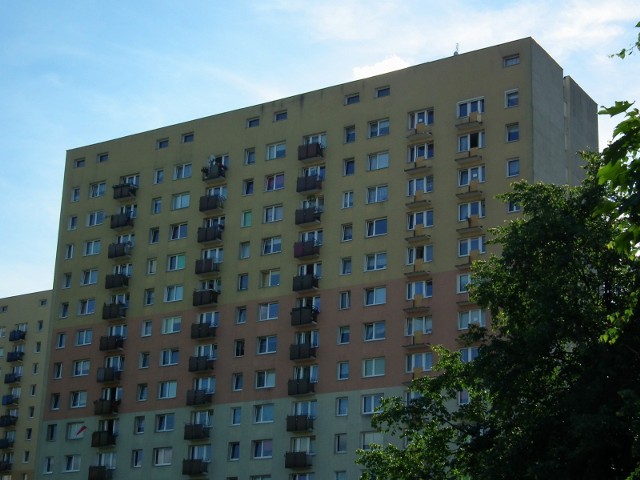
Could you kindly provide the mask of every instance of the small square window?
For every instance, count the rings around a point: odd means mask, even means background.
[[[503,58],[503,66],[506,67],[514,66],[520,64],[520,59],[519,54],[516,54],[504,57]]]
[[[518,176],[520,174],[520,170],[519,159],[512,159],[507,161],[507,176],[510,177]]]
[[[354,175],[355,171],[355,160],[353,159],[345,159],[343,162],[343,176],[349,176]]]
[[[182,143],[190,143],[194,141],[194,134],[193,132],[189,132],[182,135]]]
[[[354,93],[356,94],[350,94],[346,96],[345,97],[345,105],[351,105],[359,103],[360,100],[359,93]]]
[[[376,89],[375,94],[376,98],[386,97],[390,95],[390,89],[389,85],[384,87],[380,87]]]
[[[247,118],[246,124],[247,128],[254,128],[259,126],[260,122],[260,118],[258,117],[253,117],[248,119]]]
[[[513,91],[509,91],[505,92],[505,107],[508,108],[515,107],[519,105],[519,94],[518,90],[511,90]]]
[[[81,168],[85,166],[86,162],[87,161],[83,158],[78,159],[74,160],[74,168]]]
[[[167,138],[163,139],[157,140],[156,144],[156,148],[159,149],[163,149],[168,148],[169,144],[169,139],[165,139]]]
[[[109,154],[107,153],[101,153],[97,155],[96,160],[97,163],[103,163],[109,160]]]
[[[286,120],[288,116],[288,113],[285,109],[284,111],[280,111],[275,113],[274,116],[274,121],[277,122]]]
[[[509,142],[515,142],[519,140],[519,124],[515,123],[514,124],[510,124],[506,126],[506,141]]]
[[[344,138],[345,143],[351,143],[355,142],[356,138],[356,131],[355,126],[351,125],[344,128],[345,136],[345,140]]]

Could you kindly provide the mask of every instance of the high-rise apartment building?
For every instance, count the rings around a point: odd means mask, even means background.
[[[40,432],[42,404],[45,394],[47,376],[46,369],[51,298],[51,291],[44,291],[0,299],[0,378],[3,383],[0,395],[2,407],[0,414],[0,479],[5,480],[33,479],[38,466],[37,453],[37,443]]]
[[[472,323],[491,323],[486,313],[468,300],[471,260],[486,256],[488,228],[510,220],[520,209],[494,199],[516,180],[575,183],[582,177],[577,150],[597,146],[596,105],[532,39],[524,39],[365,79],[72,150],[67,155],[53,296],[50,350],[37,478],[134,479],[210,478],[248,480],[341,480],[358,478],[355,450],[386,439],[371,428],[370,417],[383,396],[402,395],[413,377],[427,374],[435,361],[429,346],[440,343],[457,349],[456,337]]]

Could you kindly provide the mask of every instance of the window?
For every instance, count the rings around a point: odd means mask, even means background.
[[[274,416],[274,408],[273,404],[261,404],[254,406],[254,414],[253,418],[255,423],[269,423],[273,422]]]
[[[165,288],[164,297],[163,302],[172,302],[181,301],[183,298],[183,285],[170,285]]]
[[[508,202],[507,208],[507,212],[510,213],[515,213],[520,212],[521,209],[519,204],[512,202]]]
[[[368,155],[367,171],[371,171],[388,168],[389,166],[389,156],[388,152],[381,152],[377,153]]]
[[[334,447],[334,452],[337,453],[346,453],[347,451],[347,434],[345,433],[341,433],[339,434],[335,434]]]
[[[433,295],[433,285],[432,281],[428,280],[424,280],[420,281],[410,282],[406,284],[406,300],[413,300],[418,294],[425,298],[431,298]]]
[[[485,237],[483,236],[469,238],[463,239],[458,240],[458,256],[461,257],[469,256],[471,252],[475,250],[481,253],[485,253]]]
[[[275,335],[268,336],[258,337],[257,344],[257,354],[266,354],[275,353],[277,349],[277,336]]]
[[[142,467],[143,457],[143,450],[141,449],[134,449],[133,451],[132,449],[131,467],[134,468],[140,468]]]
[[[515,142],[519,140],[519,124],[517,123],[513,123],[515,124],[510,124],[506,126],[506,141],[509,142]]]
[[[158,197],[159,198],[153,198],[152,200],[152,204],[151,213],[153,214],[157,214],[161,213],[162,201],[162,199]]]
[[[80,455],[65,455],[64,472],[75,472],[80,470],[80,463],[81,459]]]
[[[337,379],[340,380],[345,380],[349,378],[349,364],[348,360],[343,362],[338,362],[337,367]]]
[[[342,257],[340,261],[340,275],[348,275],[352,273],[352,264],[351,257]]]
[[[72,230],[76,230],[78,226],[78,217],[75,215],[68,217],[67,225],[67,229],[71,231]]]
[[[467,273],[463,274],[461,274],[457,275],[457,282],[456,293],[460,294],[461,293],[468,293],[468,286],[471,281],[471,274]]]
[[[253,459],[269,458],[273,457],[272,456],[272,440],[253,440]]]
[[[98,183],[94,183],[90,184],[89,189],[89,198],[95,198],[100,197],[105,195],[106,189],[106,182],[96,182]]]
[[[348,415],[348,397],[340,397],[336,398],[336,416],[344,416]]]
[[[71,259],[73,258],[74,250],[74,244],[66,244],[64,248],[64,258],[67,259]]]
[[[160,366],[164,366],[177,365],[179,358],[179,351],[176,347],[172,349],[167,349],[161,350],[160,355]]]
[[[88,270],[84,270],[82,273],[80,282],[81,286],[91,285],[97,283],[98,274],[98,270],[96,269],[92,269]]]
[[[435,148],[433,142],[426,143],[415,145],[408,147],[408,157],[407,159],[408,163],[414,163],[422,159],[429,158],[434,158],[435,154]]]
[[[235,461],[239,460],[240,456],[240,443],[238,442],[229,442],[228,447],[228,460],[231,461]]]
[[[365,306],[370,306],[384,304],[386,303],[386,287],[377,287],[375,288],[365,289]]]
[[[252,210],[246,210],[241,212],[241,216],[240,225],[243,229],[244,228],[252,226]]]
[[[378,185],[380,186],[370,187],[367,190],[367,203],[369,204],[383,202],[387,201],[388,197],[388,185]]]
[[[378,407],[380,407],[383,396],[380,392],[376,394],[371,394],[362,396],[362,414],[369,415],[373,414]]]
[[[434,120],[434,109],[430,108],[409,113],[409,129],[415,129],[420,124],[429,125],[433,124]]]
[[[187,223],[182,223],[180,224],[175,224],[171,225],[170,230],[170,240],[182,239],[187,237]]]
[[[84,423],[85,422],[79,421],[81,422],[71,422],[67,424],[66,433],[66,440],[79,440],[84,438],[87,428]]]
[[[351,105],[359,103],[360,100],[359,93],[353,93],[355,94],[350,94],[345,96],[345,105]]]
[[[368,132],[369,134],[369,138],[384,136],[389,134],[389,119],[380,119],[382,120],[377,120],[369,123],[369,128]]]
[[[148,398],[148,387],[147,383],[141,383],[137,385],[136,394],[136,400],[139,401],[146,401]]]
[[[177,390],[177,381],[162,381],[164,382],[159,382],[158,387],[158,398],[161,399],[171,398],[175,398]]]
[[[247,273],[243,273],[238,275],[237,283],[237,287],[238,291],[243,291],[248,289],[249,280],[249,276]]]
[[[433,245],[431,244],[415,247],[411,247],[407,248],[407,252],[406,265],[415,265],[417,261],[429,262],[433,262]]]
[[[386,86],[382,87],[376,88],[375,93],[375,97],[377,98],[386,97],[390,95],[391,90],[389,86]]]
[[[421,316],[419,317],[414,317],[406,319],[405,331],[407,336],[413,336],[416,332],[420,332],[423,334],[428,334],[432,333],[432,316]]]
[[[386,330],[385,321],[378,321],[364,324],[364,341],[374,341],[381,340],[385,339],[386,335]]]
[[[353,159],[345,159],[343,162],[343,176],[349,176],[354,175],[355,171],[355,160]]]
[[[180,193],[172,195],[172,210],[176,210],[181,209],[188,208],[190,204],[190,193]]]
[[[258,127],[260,122],[260,118],[258,117],[253,117],[248,119],[247,118],[246,124],[247,128],[253,128]]]
[[[425,210],[427,211],[416,212],[407,214],[407,230],[414,230],[417,226],[421,225],[424,227],[433,227],[434,219],[433,210]]]
[[[271,302],[269,303],[264,303],[259,305],[259,321],[274,320],[278,318],[279,310],[279,306],[278,302]]]
[[[150,353],[148,352],[140,352],[139,355],[139,368],[149,368],[150,364]]]
[[[366,221],[366,236],[370,237],[382,235],[386,235],[387,231],[387,217]]]
[[[286,143],[278,143],[272,144],[267,146],[267,160],[271,160],[286,157]]]
[[[154,304],[155,302],[155,292],[154,288],[149,288],[144,290],[143,295],[143,300],[144,306],[150,306]]]
[[[351,143],[355,142],[356,138],[356,133],[355,126],[352,125],[350,126],[345,127],[344,132],[344,142],[347,143]]]
[[[520,64],[520,59],[519,54],[514,54],[509,56],[503,57],[503,66],[506,67],[514,66]]]
[[[460,204],[458,206],[458,221],[462,221],[466,220],[470,217],[473,216],[481,218],[485,217],[485,204],[484,200],[481,200],[472,202]]]
[[[380,253],[369,254],[365,256],[365,260],[364,271],[372,271],[386,269],[387,263],[386,252],[378,252]]]
[[[95,313],[95,299],[92,298],[88,299],[83,299],[79,300],[78,309],[78,315],[89,315]]]
[[[274,121],[277,122],[286,120],[288,116],[288,112],[285,110],[277,112],[274,113]]]
[[[66,333],[62,332],[61,332],[57,334],[56,341],[56,349],[64,348],[66,343]]]
[[[149,244],[155,244],[159,243],[159,228],[157,227],[151,227],[149,231]],[[172,232],[172,235],[174,235],[174,232]]]
[[[262,240],[262,255],[266,255],[273,254],[281,252],[282,245],[282,241],[281,236],[272,237],[266,238]]]
[[[256,158],[255,148],[247,148],[246,150],[245,148],[244,159],[244,164],[246,165],[250,165],[255,164]]]
[[[360,447],[364,450],[371,450],[371,445],[374,444],[380,445],[384,443],[383,440],[383,434],[379,432],[362,432],[361,435],[361,442]]]
[[[244,381],[243,373],[233,373],[232,376],[232,390],[235,391],[241,391],[243,388]]]
[[[341,228],[341,240],[342,242],[351,241],[353,237],[353,229],[352,224],[343,224]]]
[[[247,195],[252,195],[254,190],[254,183],[253,179],[248,179],[243,181],[242,194],[246,196]]]
[[[519,159],[511,159],[507,161],[507,177],[512,177],[520,175],[520,170]]]
[[[86,407],[87,401],[87,391],[72,391],[70,395],[70,408],[81,408]]]
[[[165,414],[160,414],[156,415],[156,419],[155,426],[156,432],[166,432],[174,430],[175,419],[175,415],[172,413],[167,413]]]
[[[266,270],[261,272],[261,276],[260,281],[262,288],[274,287],[280,285],[280,269],[272,269],[270,270]]]
[[[458,136],[458,152],[467,152],[474,148],[483,148],[485,145],[485,135],[483,130],[479,132],[474,132]]]
[[[153,449],[154,466],[164,466],[171,465],[172,461],[172,447],[159,447]]]
[[[142,322],[141,331],[141,336],[144,337],[151,336],[152,332],[152,320],[146,320]],[[164,326],[164,321],[163,323],[163,328]],[[178,330],[179,332],[179,328],[178,326]]]
[[[250,244],[249,240],[244,242],[240,242],[239,247],[239,258],[242,259],[246,259],[250,257]]]
[[[337,343],[340,344],[348,344],[350,341],[350,326],[342,326],[338,327],[338,334]]]
[[[167,271],[172,271],[181,270],[185,268],[185,254],[177,254],[173,255],[169,255],[167,259]]]
[[[74,187],[71,192],[71,197],[70,201],[73,202],[78,202],[80,199],[80,187]]]
[[[265,191],[273,191],[285,188],[284,187],[284,177],[285,179],[284,173],[280,173],[276,174],[265,176]]]
[[[235,323],[238,324],[242,324],[246,323],[247,313],[246,308],[245,306],[241,306],[236,308],[236,314]]]
[[[90,361],[86,359],[82,360],[77,360],[73,362],[73,376],[85,376],[89,374],[90,368]]]
[[[354,196],[354,192],[352,191],[345,191],[347,192],[343,192],[342,199],[342,207],[343,209],[348,208],[352,208],[353,206]]]
[[[62,378],[63,372],[63,363],[61,362],[55,362],[53,365],[53,369],[52,378],[54,379],[58,379]]]
[[[170,317],[168,318],[164,318],[162,324],[162,334],[169,334],[176,333],[180,332],[181,326],[181,317]]]
[[[478,357],[479,352],[478,347],[466,347],[468,348],[463,348],[460,350],[461,360],[465,363],[473,361],[474,359]]]
[[[482,327],[486,327],[486,311],[482,309],[474,309],[467,311],[458,313],[458,328],[462,330],[469,328],[469,325],[474,324]]]
[[[49,456],[44,458],[43,467],[43,472],[44,474],[48,474],[53,473],[54,467],[54,457]]]
[[[505,92],[505,107],[508,108],[515,107],[519,105],[519,94],[518,90],[513,90]]]
[[[485,165],[481,165],[477,166],[458,170],[458,186],[466,186],[470,184],[474,180],[480,183],[485,183]]]
[[[47,424],[46,436],[46,440],[49,441],[55,441],[57,436],[57,424],[49,424],[48,426]]]
[[[164,170],[162,169],[158,169],[154,171],[153,179],[153,183],[156,184],[162,184],[164,180]]]
[[[164,149],[168,148],[169,144],[169,139],[160,139],[156,141],[156,148],[159,149]]]
[[[50,399],[50,409],[53,410],[59,410],[60,408],[60,394],[58,393],[52,393]]]
[[[192,165],[189,163],[183,163],[185,164],[176,165],[174,168],[174,172],[173,179],[176,180],[190,178],[192,174]]]
[[[275,387],[275,382],[276,374],[275,370],[264,370],[255,372],[255,383],[256,389],[271,388]]]
[[[470,114],[475,112],[480,113],[484,113],[484,98],[478,98],[474,99],[468,100],[458,103],[457,108],[458,118],[468,117]]]
[[[263,223],[270,223],[280,221],[283,219],[283,205],[273,205],[264,208]]]
[[[72,274],[68,272],[63,274],[61,289],[62,288],[64,289],[71,288],[72,278]]]
[[[87,161],[83,158],[79,158],[81,159],[75,159],[74,162],[74,168],[81,168],[85,166],[86,162]]]

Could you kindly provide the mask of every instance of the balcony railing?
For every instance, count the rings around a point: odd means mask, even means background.
[[[318,348],[308,343],[304,344],[294,344],[290,345],[290,360],[298,360],[311,359],[316,357],[316,349]]]
[[[301,193],[308,193],[306,194],[317,192],[322,190],[322,186],[323,180],[315,176],[302,176],[297,178],[296,187],[296,192]]]
[[[308,257],[315,256],[319,255],[320,251],[320,246],[313,240],[308,241],[302,241],[294,243],[294,258],[303,258]]]
[[[189,366],[188,368],[190,372],[197,372],[210,371],[214,369],[214,364],[215,360],[213,358],[206,356],[190,356],[189,359]]]
[[[306,452],[285,452],[285,468],[304,468],[312,466],[312,461],[311,456]]]
[[[0,439],[0,449],[8,449],[13,447],[14,442],[15,441],[4,438],[5,439]]]
[[[315,383],[308,379],[290,379],[288,382],[288,395],[293,396],[298,395],[302,395],[311,393],[315,392]]]
[[[113,185],[114,192],[113,197],[115,199],[125,199],[132,198],[136,196],[137,189],[138,187],[136,185],[124,183],[124,184]]]
[[[118,319],[126,317],[127,307],[124,303],[113,303],[111,304],[104,304],[103,306],[102,319],[107,320]]]
[[[12,462],[6,461],[0,461],[0,472],[7,472],[12,470]]]
[[[206,166],[201,169],[203,181],[210,181],[218,179],[223,179],[226,177],[226,173],[227,167],[219,163],[212,163],[208,166]]]
[[[111,215],[110,220],[110,228],[115,229],[127,227],[133,227],[135,221],[131,217],[129,213],[119,213]]]
[[[220,209],[222,209],[224,205],[224,199],[221,195],[215,194],[217,195],[204,195],[199,198],[199,211],[202,212]]]
[[[213,400],[213,393],[210,393],[205,390],[196,389],[192,389],[187,391],[187,406],[204,405],[211,404]]]
[[[306,415],[288,415],[286,421],[286,430],[289,432],[293,432],[308,431],[313,429],[314,422],[313,418]]]
[[[101,447],[112,446],[116,444],[116,435],[109,431],[96,431],[92,433],[91,442],[91,447]]]
[[[128,286],[129,281],[129,277],[124,274],[109,274],[106,276],[105,287],[107,289],[119,288],[123,287]]]
[[[210,427],[203,424],[186,424],[184,428],[184,440],[196,440],[205,439],[210,437]]]
[[[208,463],[203,460],[199,459],[184,459],[182,466],[182,475],[199,475],[203,474],[208,473],[207,466],[208,468]]]
[[[4,381],[5,384],[10,384],[19,382],[21,378],[21,375],[14,373],[7,373],[9,374],[5,374]]]
[[[298,146],[298,160],[307,160],[314,159],[319,157],[323,157],[324,149],[320,143],[316,142]]]
[[[191,339],[199,339],[215,337],[216,335],[217,327],[209,324],[204,323],[202,324],[198,323],[191,325]]]
[[[18,403],[19,399],[19,397],[11,394],[7,394],[2,396],[2,405],[5,406],[14,404]]]
[[[294,326],[313,324],[317,323],[317,316],[319,312],[317,308],[309,306],[303,307],[296,307],[291,310],[291,325]]]
[[[219,272],[220,270],[220,263],[213,259],[200,259],[196,260],[195,267],[195,274],[203,274]]]
[[[99,383],[120,381],[121,375],[121,370],[114,367],[100,367],[97,371],[97,376],[96,378]]]
[[[108,258],[117,258],[125,256],[130,256],[131,254],[132,246],[130,242],[123,243],[113,243],[108,246]]]
[[[26,337],[26,332],[22,330],[16,329],[17,330],[12,330],[9,335],[9,341],[15,341],[24,340]]]
[[[17,416],[9,415],[3,415],[1,416],[0,417],[0,427],[5,427],[12,426],[16,425],[18,418]]]
[[[200,306],[216,304],[218,299],[219,292],[215,290],[211,289],[196,291],[193,294],[193,306]]]
[[[94,415],[110,415],[118,412],[118,409],[120,402],[119,400],[113,400],[99,399],[94,401]]]
[[[113,477],[113,470],[105,466],[99,466],[93,465],[89,467],[88,480],[111,480]]]
[[[7,361],[10,362],[22,361],[22,360],[24,356],[24,352],[22,351],[12,351],[7,353]]]
[[[295,224],[299,225],[316,222],[320,222],[322,211],[315,207],[306,207],[308,208],[297,209],[295,212]]]
[[[197,243],[206,243],[213,242],[222,241],[222,235],[223,229],[219,226],[213,226],[209,227],[202,227],[198,228],[197,233]]]
[[[314,289],[318,288],[318,279],[315,275],[309,274],[304,275],[298,275],[293,278],[293,283],[292,287],[293,291],[302,291]]]
[[[124,338],[118,334],[114,336],[100,336],[99,349],[101,351],[107,351],[116,350],[120,349],[124,347]]]

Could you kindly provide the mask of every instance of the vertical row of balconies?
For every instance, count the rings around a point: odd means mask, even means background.
[[[1,434],[3,438],[0,438],[0,474],[4,475],[12,471],[12,463],[13,455],[12,450],[16,433],[15,429],[18,419],[18,406],[20,398],[19,394],[20,390],[17,385],[20,381],[23,367],[22,363],[24,359],[24,344],[27,334],[26,330],[21,328],[17,328],[9,332],[8,340],[13,344],[13,350],[8,352],[6,359],[10,365],[11,372],[4,375],[4,384],[8,386],[9,392],[2,395],[1,400],[2,406],[6,408],[4,414],[0,415],[0,428],[7,429]]]

